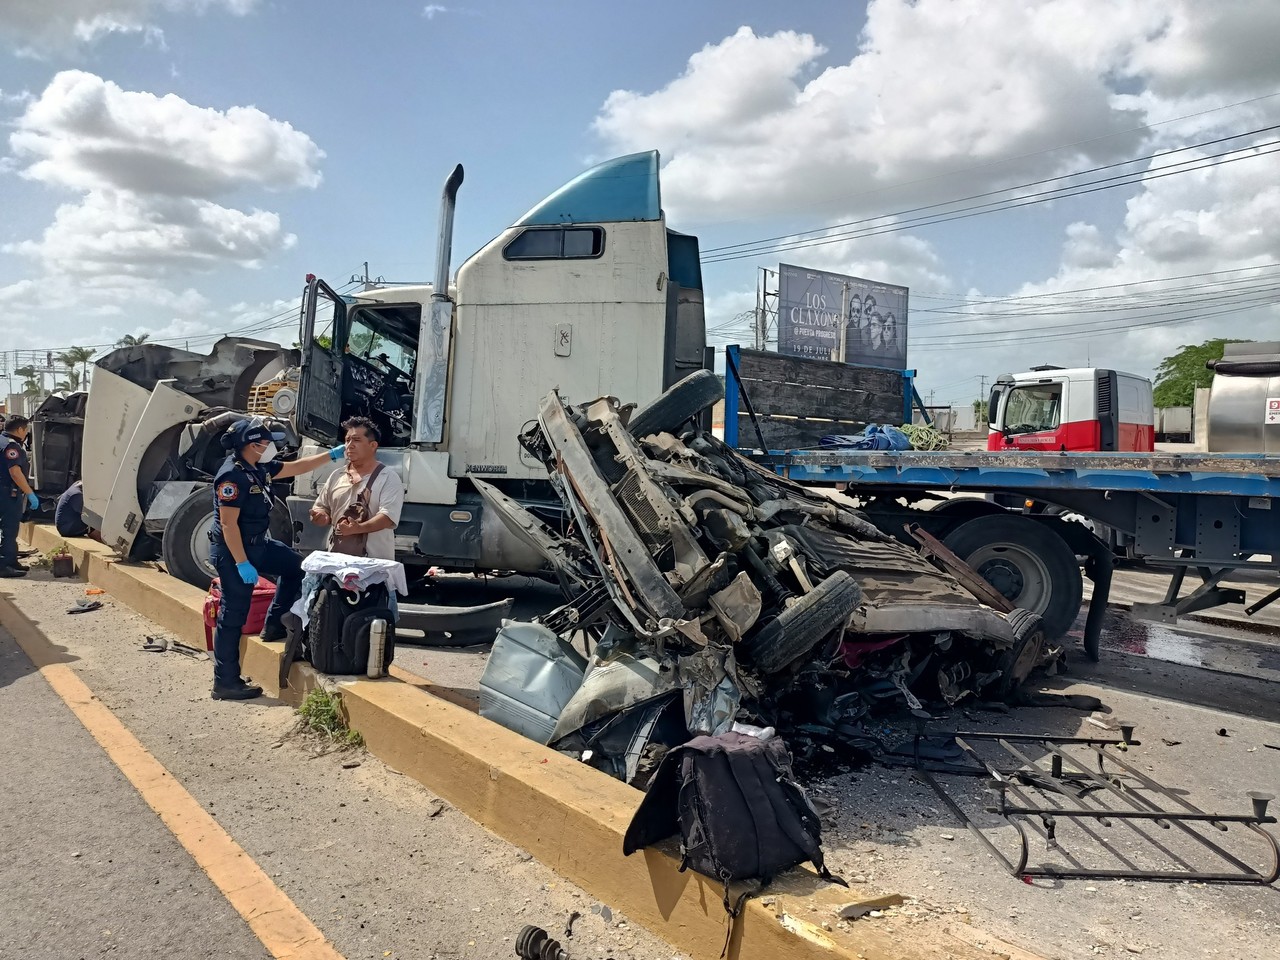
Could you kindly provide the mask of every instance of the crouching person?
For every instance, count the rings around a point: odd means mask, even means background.
[[[216,475],[213,486],[214,506],[211,557],[220,578],[222,597],[214,639],[214,700],[248,700],[262,695],[261,687],[247,683],[240,675],[240,635],[250,611],[252,595],[260,573],[276,578],[276,592],[261,635],[266,640],[282,640],[286,632],[280,620],[298,598],[303,578],[300,559],[291,547],[270,537],[269,518],[272,506],[271,481],[304,474],[343,456],[344,447],[287,463],[276,460],[276,441],[284,440],[284,433],[275,433],[258,417],[237,422],[223,435],[222,444],[230,453]]]

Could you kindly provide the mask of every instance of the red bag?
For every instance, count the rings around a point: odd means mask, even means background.
[[[276,590],[275,584],[266,578],[260,577],[253,590],[249,613],[241,634],[258,634],[264,626],[268,610],[274,598]],[[213,651],[213,636],[222,599],[222,595],[219,578],[213,578],[203,608],[203,621],[205,629],[207,650]]]

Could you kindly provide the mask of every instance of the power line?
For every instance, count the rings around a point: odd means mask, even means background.
[[[841,223],[785,235],[709,248],[704,253],[717,254],[737,249],[782,241],[793,241],[809,236],[822,236],[831,230],[857,225],[875,220],[904,215],[984,198],[1030,187],[1042,185],[1130,165],[1190,150],[1222,143],[1280,129],[1280,125],[1271,125],[1244,132],[1133,158],[1081,170],[969,196],[915,207],[889,214]]]
[[[922,322],[913,314],[918,329],[933,330],[943,327],[988,323],[999,320],[1089,316],[1101,314],[1109,316],[1167,308],[1180,309],[1188,307],[1234,302],[1247,303],[1262,295],[1280,293],[1280,276],[1233,289],[1202,289],[1189,288],[1169,291],[1164,299],[1141,297],[1127,303],[1121,300],[1107,301],[1082,301],[1077,304],[1066,303],[1058,304],[1063,309],[1032,310],[1000,312],[973,312],[947,311],[945,319],[930,319]]]
[[[1077,293],[1086,293],[1101,290],[1107,290],[1215,276],[1252,270],[1280,268],[1280,261],[1243,267],[1227,268],[1219,270],[1157,278],[1121,282],[1033,294],[1023,294],[989,298],[969,299],[959,295],[927,291],[919,292],[913,289],[911,293],[913,300],[922,297],[932,299],[950,299],[963,304],[981,305],[1039,299]]]
[[[704,264],[737,260],[899,232],[917,227],[928,226],[1086,195],[1210,168],[1245,159],[1255,158],[1275,153],[1278,149],[1258,150],[1263,146],[1276,148],[1280,143],[1278,139],[1261,144],[1252,144],[1218,154],[1181,161],[1171,165],[1063,187],[1028,195],[951,210],[946,213],[894,221],[890,219],[910,210],[853,221],[840,226],[873,225],[841,233],[825,233],[810,239],[802,239],[790,242],[764,243],[751,249],[703,257]],[[913,209],[922,210],[965,202],[974,196]],[[1057,179],[1068,180],[1079,174],[1071,174]],[[1024,185],[997,192],[1021,189]],[[874,221],[890,221],[878,225]]]
[[[1239,312],[1239,305],[1232,304],[1217,310],[1201,311],[1181,316],[1165,316],[1142,322],[1115,324],[1109,329],[1095,327],[1085,330],[1053,330],[1029,336],[1009,336],[1007,332],[992,331],[987,335],[965,335],[936,338],[934,342],[920,344],[913,341],[913,349],[929,352],[945,349],[949,351],[1015,343],[1062,341],[1092,337],[1104,333],[1124,333],[1157,326],[1170,327]],[[1027,333],[1042,328],[1026,328]],[[1273,299],[1266,302],[1273,304],[1277,302]]]

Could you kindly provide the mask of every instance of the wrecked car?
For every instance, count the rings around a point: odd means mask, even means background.
[[[640,411],[610,396],[575,406],[554,390],[542,400],[536,422],[520,437],[524,449],[543,464],[566,512],[561,529],[553,529],[492,486],[475,482],[490,509],[546,558],[570,600],[533,624],[507,625],[500,634],[481,686],[481,713],[631,782],[641,779],[661,751],[696,734],[720,735],[738,722],[801,735],[813,744],[856,737],[860,720],[886,701],[918,710],[930,703],[954,704],[968,698],[1007,699],[1039,659],[1044,638],[1039,618],[1026,610],[1003,614],[983,604],[956,579],[914,549],[888,536],[859,514],[756,465],[700,427],[696,419],[720,394],[717,377],[705,370],[683,380]]]

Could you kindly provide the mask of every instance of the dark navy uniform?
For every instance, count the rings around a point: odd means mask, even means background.
[[[10,471],[11,467],[18,466],[26,477],[29,463],[26,450],[22,442],[8,433],[0,433],[0,569],[19,569],[17,553],[18,547],[17,538],[26,501],[26,497],[13,480]]]
[[[223,595],[214,639],[215,687],[234,687],[240,683],[239,653],[241,632],[249,613],[254,586],[244,583],[237,568],[237,562],[225,542],[218,507],[239,507],[238,525],[247,561],[260,573],[277,578],[276,593],[267,615],[267,624],[279,628],[283,615],[299,597],[303,577],[300,558],[288,545],[269,537],[269,517],[272,505],[270,482],[284,464],[276,460],[251,466],[234,453],[227,458],[215,476],[213,487],[214,507],[211,558],[218,572]]]

